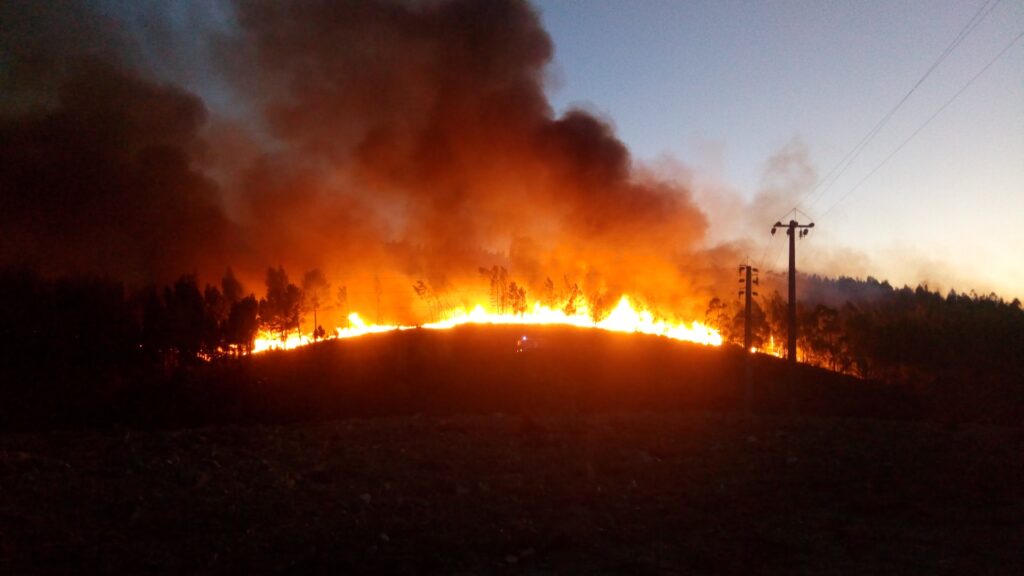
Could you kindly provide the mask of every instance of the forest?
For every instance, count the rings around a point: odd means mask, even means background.
[[[1019,299],[1008,302],[994,294],[959,293],[951,289],[945,296],[924,286],[896,288],[870,277],[866,280],[843,277],[834,279],[810,276],[801,279],[808,296],[797,304],[799,361],[831,370],[910,389],[929,399],[942,399],[945,410],[957,410],[983,418],[1006,420],[1024,407],[1024,310]],[[752,301],[753,347],[783,356],[787,329],[787,301],[774,289],[766,297]],[[707,320],[732,344],[743,345],[744,311],[740,300],[715,298],[708,303]]]
[[[101,278],[46,278],[26,268],[7,268],[0,272],[0,428],[93,425],[146,418],[147,406],[172,405],[176,411],[170,421],[189,421],[193,408],[180,400],[203,395],[199,375],[205,366],[238,363],[251,349],[259,331],[284,335],[303,326],[318,339],[326,334],[315,318],[327,306],[345,306],[346,288],[342,286],[332,293],[329,281],[317,270],[307,271],[296,284],[280,266],[268,269],[262,297],[242,286],[229,269],[218,284],[201,284],[195,275],[184,275],[168,286],[149,285],[129,291],[122,282]],[[1006,422],[1024,413],[1024,313],[1020,300],[1008,302],[993,294],[938,293],[925,286],[896,288],[874,279],[805,277],[800,280],[807,298],[798,303],[800,362],[914,393],[937,414],[951,418]],[[753,345],[761,351],[779,354],[786,335],[786,301],[776,290],[753,302]],[[706,322],[720,331],[731,347],[741,345],[743,334],[743,311],[738,300],[713,298],[708,305]],[[522,287],[516,287],[516,301],[526,299]],[[423,297],[423,282],[410,286]],[[314,329],[303,323],[312,315]]]

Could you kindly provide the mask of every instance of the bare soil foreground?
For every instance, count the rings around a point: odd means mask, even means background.
[[[1022,574],[1024,569],[1024,438],[1016,428],[860,419],[751,416],[701,411],[546,415],[533,418],[498,414],[444,417],[420,415],[261,426],[220,426],[180,430],[11,433],[0,436],[0,573],[424,573],[835,574]]]

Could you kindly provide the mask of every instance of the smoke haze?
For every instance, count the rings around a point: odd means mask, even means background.
[[[256,2],[119,11],[70,1],[57,7],[31,2],[6,3],[0,10],[0,189],[0,257],[6,263],[27,262],[49,273],[101,273],[137,282],[168,280],[186,271],[213,282],[229,265],[256,291],[266,266],[282,264],[297,279],[304,270],[319,266],[336,285],[349,285],[353,309],[369,310],[378,284],[388,297],[386,316],[406,322],[421,313],[409,284],[422,278],[455,303],[478,301],[487,288],[477,268],[501,265],[536,298],[549,277],[558,289],[575,282],[596,301],[611,302],[624,292],[669,311],[693,314],[736,259],[734,248],[707,248],[708,219],[685,185],[639,169],[609,124],[587,111],[573,110],[556,117],[545,96],[545,73],[554,49],[534,10],[523,1],[308,1]],[[218,26],[190,28],[214,13]]]

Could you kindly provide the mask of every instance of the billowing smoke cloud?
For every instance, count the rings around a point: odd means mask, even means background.
[[[0,67],[0,191],[0,257],[4,262],[28,263],[46,272],[104,274],[136,281],[167,278],[175,269],[178,273],[223,264],[230,225],[221,208],[217,186],[193,165],[202,145],[197,134],[208,116],[202,101],[178,87],[148,82],[126,68],[119,55],[125,44],[99,16],[73,3],[66,6],[17,1],[2,7],[3,30],[0,51],[7,56]]]
[[[580,109],[556,118],[544,95],[544,73],[554,48],[532,7],[522,1],[310,1],[241,3],[224,7],[228,24],[202,38],[204,69],[218,72],[216,107],[201,86],[177,87],[157,70],[183,68],[146,66],[147,54],[172,54],[173,34],[161,34],[159,50],[149,49],[109,7],[105,17],[74,4],[88,26],[64,27],[65,13],[18,2],[4,8],[2,80],[7,97],[0,104],[0,179],[4,260],[29,258],[48,271],[96,271],[125,277],[164,279],[188,270],[213,275],[229,265],[256,283],[267,265],[283,264],[297,273],[318,266],[339,284],[349,283],[356,307],[384,289],[391,317],[416,315],[410,281],[423,278],[456,301],[473,299],[484,284],[477,267],[501,265],[536,294],[549,277],[559,286],[576,282],[589,295],[611,301],[624,291],[670,310],[691,313],[713,283],[716,260],[732,266],[734,256],[701,249],[708,222],[684,187],[638,174],[627,149],[604,121]],[[48,38],[44,44],[25,43],[28,36]]]

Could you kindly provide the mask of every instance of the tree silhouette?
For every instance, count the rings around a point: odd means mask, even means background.
[[[412,287],[417,296],[426,303],[430,312],[430,317],[432,321],[438,321],[440,314],[440,303],[437,296],[428,284],[421,279],[416,282]]]
[[[301,319],[302,290],[297,286],[289,282],[288,276],[281,266],[276,269],[268,268],[266,279],[266,297],[259,302],[259,316],[261,324],[269,331],[278,333],[281,339],[285,340],[289,331],[294,328],[298,333]]]
[[[563,278],[566,288],[564,303],[562,310],[566,315],[572,316],[576,314],[582,299],[582,292],[577,283],[570,283],[568,277],[564,276]]]
[[[557,298],[554,283],[550,277],[547,277],[544,283],[542,298],[543,305],[549,308],[554,309],[557,305]]]
[[[243,296],[244,292],[244,288],[235,276],[231,268],[228,268],[221,280],[221,292],[225,299],[229,307],[240,300]]]
[[[509,283],[507,291],[510,309],[513,314],[521,316],[527,311],[527,302],[525,288],[517,285],[515,281]]]
[[[164,300],[167,310],[169,345],[180,354],[181,361],[190,362],[195,360],[199,352],[204,350],[203,334],[210,321],[208,317],[204,299],[198,287],[195,275],[181,276],[171,287],[165,288]]]
[[[508,300],[508,271],[503,267],[495,265],[489,269],[485,267],[480,267],[479,271],[482,276],[488,278],[490,286],[490,300],[492,309],[499,314],[504,314]]]
[[[231,305],[225,329],[225,338],[229,347],[239,352],[251,353],[259,327],[258,311],[259,307],[256,296],[251,294],[235,302]]]
[[[302,280],[303,306],[304,310],[313,312],[314,327],[313,336],[314,340],[318,340],[324,336],[325,332],[320,326],[318,322],[318,312],[330,293],[330,284],[319,269],[312,269],[305,273]]]
[[[219,289],[215,286],[209,284],[204,289],[203,296],[206,313],[202,330],[202,337],[206,351],[211,356],[218,355],[223,341],[223,332],[230,310],[230,305]]]
[[[715,297],[710,300],[707,308],[705,312],[705,324],[713,328],[723,335],[727,333],[730,322],[727,306],[719,297]]]

